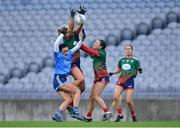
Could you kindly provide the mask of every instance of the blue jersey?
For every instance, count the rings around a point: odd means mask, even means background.
[[[82,43],[81,39],[76,46],[70,50],[69,50],[67,55],[66,56],[59,50],[59,46],[62,42],[63,44],[63,36],[65,35],[61,34],[59,36],[54,43],[54,52],[55,68],[55,74],[70,74],[71,67],[73,54],[81,47]]]
[[[55,66],[55,74],[69,74],[71,69],[72,59],[73,55],[71,51],[69,51],[67,55],[68,56],[66,56],[60,52],[56,53],[57,52],[54,52]]]

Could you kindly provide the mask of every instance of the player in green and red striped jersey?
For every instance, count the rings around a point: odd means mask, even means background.
[[[81,49],[90,54],[92,59],[93,59],[93,67],[95,76],[94,83],[92,87],[91,94],[88,101],[88,111],[86,117],[84,117],[84,120],[88,122],[91,121],[92,121],[92,113],[94,109],[96,101],[98,103],[103,110],[104,111],[103,120],[104,121],[109,119],[112,117],[112,113],[109,110],[109,109],[102,98],[99,96],[103,93],[102,92],[106,86],[109,81],[109,75],[107,71],[106,64],[106,54],[105,50],[106,46],[106,42],[103,40],[99,40],[101,39],[97,40],[96,40],[93,46],[93,49],[90,48],[84,45],[81,46]]]
[[[129,107],[131,113],[132,119],[134,122],[137,121],[135,110],[135,108],[134,104],[132,100],[132,98],[134,91],[134,80],[139,70],[139,73],[142,73],[142,69],[139,60],[134,57],[133,56],[133,46],[131,45],[127,45],[125,48],[125,57],[124,57],[120,59],[117,67],[114,72],[108,74],[110,75],[110,76],[117,73],[122,72],[121,73],[117,82],[114,93],[114,102],[117,109],[117,113],[118,115],[115,121],[115,122],[119,122],[123,117],[121,106],[118,100],[124,90],[126,90],[127,93],[125,94],[127,95],[126,100]]]

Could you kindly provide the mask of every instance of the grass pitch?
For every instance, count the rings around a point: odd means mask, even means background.
[[[178,127],[180,128],[180,122],[59,122],[45,121],[38,122],[36,121],[29,122],[23,121],[17,121],[15,122],[7,121],[5,122],[0,122],[0,127],[19,127],[43,127],[41,128],[48,127],[63,127],[67,128],[79,127],[87,128],[85,127],[93,128],[102,127],[106,128],[117,127],[136,127],[170,127],[170,128],[174,127]]]

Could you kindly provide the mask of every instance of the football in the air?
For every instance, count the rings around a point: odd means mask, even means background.
[[[79,25],[81,25],[85,23],[86,19],[85,15],[81,14],[77,14],[76,16],[75,14],[74,20],[75,18],[75,22]]]

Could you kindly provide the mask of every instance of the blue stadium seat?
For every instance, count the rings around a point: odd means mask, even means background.
[[[5,75],[1,73],[0,74],[0,83],[3,84],[7,81],[5,80],[7,80]]]
[[[166,16],[168,24],[169,23],[174,22],[178,22],[179,21],[178,16],[175,12],[169,12]]]
[[[179,42],[180,26],[179,22],[180,16],[180,1],[176,0],[171,1],[167,0],[160,1],[156,0],[144,0],[146,1],[138,0],[104,0],[100,1],[94,0],[90,1],[83,1],[83,3],[88,9],[86,16],[87,16],[87,21],[84,27],[86,28],[87,34],[86,42],[90,46],[95,39],[100,38],[104,39],[111,44],[107,49],[108,60],[113,61],[123,55],[124,45],[127,43],[132,43],[135,47],[135,54],[142,62],[142,64],[146,70],[143,75],[137,78],[137,84],[141,85],[143,80],[144,82],[143,88],[137,88],[143,91],[151,91],[156,92],[155,87],[161,87],[161,85],[169,76],[169,74],[160,80],[154,79],[166,69],[165,66],[169,66],[169,63],[165,63],[162,69],[157,68],[159,64],[164,62],[167,56],[171,62],[174,62],[174,58],[179,59],[179,44],[174,42]],[[61,25],[69,22],[70,16],[68,8],[72,5],[77,8],[82,2],[81,0],[50,0],[33,0],[29,1],[17,0],[14,1],[10,0],[0,0],[0,10],[1,14],[0,21],[1,25],[0,36],[1,40],[0,55],[0,82],[5,83],[10,80],[9,76],[15,76],[19,78],[12,78],[11,82],[18,85],[12,91],[25,92],[29,91],[42,93],[53,92],[52,89],[53,65],[52,42],[54,41],[56,34],[56,28]],[[91,87],[93,77],[92,72],[93,72],[92,68],[84,71],[88,88],[86,92],[87,93]],[[81,58],[89,63],[82,63],[82,69],[86,69],[91,61],[90,57]],[[172,75],[172,79],[177,82],[171,91],[176,91],[180,88],[177,87],[178,76]],[[6,87],[2,87],[3,91],[8,91],[13,85],[9,82]],[[108,61],[108,68],[113,70],[116,65],[115,63],[111,64]],[[152,63],[158,55],[162,55],[158,62]],[[157,81],[157,84],[151,85],[153,80]],[[157,75],[151,77],[153,70]],[[111,87],[110,89],[109,87],[107,93],[112,93]],[[169,87],[169,83],[165,83],[165,87]],[[179,61],[178,63],[173,65],[178,68]],[[170,69],[166,72],[171,72],[175,69]],[[116,47],[111,45],[118,44],[121,44]],[[14,70],[17,65],[19,69]],[[163,90],[167,91],[167,89],[163,87]],[[146,78],[151,76],[150,80]],[[131,42],[126,40],[134,40]],[[116,81],[114,77],[112,81]],[[16,84],[19,80],[20,84]],[[43,86],[45,89],[41,90]],[[150,68],[149,65],[153,65]],[[22,76],[24,77],[18,80]]]
[[[150,29],[149,25],[144,23],[140,23],[137,27],[137,34],[139,35],[143,35],[141,34],[146,35],[150,33]]]
[[[54,59],[51,57],[46,57],[43,61],[43,66],[46,67],[52,67],[53,69],[54,65]]]
[[[164,28],[164,22],[161,18],[157,17],[153,19],[152,22],[152,28],[155,29],[159,28],[162,29]]]
[[[108,45],[117,45],[118,43],[118,39],[115,35],[111,34],[107,36],[106,39]]]
[[[11,71],[11,74],[10,74],[13,79],[13,77],[20,78],[23,76],[23,71],[22,73],[21,69],[17,68],[13,68]]]
[[[134,34],[132,30],[128,29],[125,28],[122,32],[121,35],[121,40],[132,40],[134,38]]]
[[[38,73],[40,71],[40,67],[37,63],[33,62],[32,61],[29,65],[28,72],[33,72]]]

